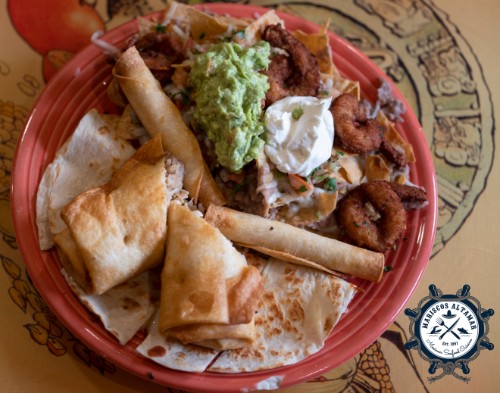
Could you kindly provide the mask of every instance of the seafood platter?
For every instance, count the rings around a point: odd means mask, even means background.
[[[103,35],[95,34],[92,45],[76,56],[49,84],[35,106],[18,149],[13,183],[15,222],[21,249],[33,281],[55,314],[81,341],[125,370],[163,385],[203,391],[222,391],[268,389],[297,383],[343,363],[375,340],[395,319],[416,286],[430,256],[436,226],[436,189],[432,160],[420,126],[400,92],[364,55],[330,32],[328,22],[321,26],[273,10],[239,5],[204,4],[194,7],[168,0],[165,10],[130,22]]]

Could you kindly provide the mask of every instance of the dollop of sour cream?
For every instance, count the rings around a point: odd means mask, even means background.
[[[290,96],[275,102],[265,111],[266,142],[264,146],[264,150],[267,156],[276,166],[279,171],[306,177],[317,167],[330,158],[334,137],[334,124],[333,117],[329,109],[331,102],[331,97],[324,99],[320,99],[313,97]]]

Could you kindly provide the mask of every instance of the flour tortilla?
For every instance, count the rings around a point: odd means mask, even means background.
[[[105,183],[109,180],[113,172],[136,151],[129,142],[117,136],[111,128],[96,110],[92,110],[83,117],[72,135],[57,152],[53,161],[45,170],[37,192],[36,209],[36,217],[40,246],[43,251],[49,249],[54,245],[53,236],[63,230],[66,226],[60,217],[60,210],[80,193]]]
[[[123,345],[127,343],[140,330],[144,327],[158,308],[159,302],[159,293],[160,287],[159,272],[156,270],[150,270],[139,275],[113,288],[101,295],[88,295],[73,279],[63,268],[62,272],[72,290],[89,311],[98,316],[106,330],[110,332]]]
[[[184,345],[174,338],[167,338],[158,330],[159,320],[159,312],[157,312],[152,322],[148,327],[148,334],[145,339],[136,349],[138,353],[165,367],[172,369],[190,372],[202,372],[206,370],[209,365],[220,351],[193,345]]]
[[[299,266],[272,259],[263,264],[262,274],[264,285],[264,293],[255,317],[256,339],[251,345],[235,350],[223,352],[207,370],[212,372],[233,373],[257,371],[294,364],[319,351],[333,328],[347,308],[349,303],[358,290],[346,281],[310,268]]]
[[[238,348],[253,341],[254,336],[253,318],[261,292],[261,278],[257,269],[248,265],[244,256],[235,249],[231,243],[214,227],[185,207],[178,204],[171,204],[168,216],[168,226],[165,264],[162,274],[162,288],[160,310],[160,331],[167,336],[176,338],[185,344],[190,343],[217,349]]]
[[[163,260],[166,231],[166,218],[168,202],[168,196],[166,183],[165,155],[159,135],[144,145],[114,173],[110,181],[104,185],[87,191],[79,195],[63,208],[61,215],[68,228],[82,262],[90,280],[90,288],[86,287],[88,281],[79,282],[89,293],[101,294],[137,275],[160,264]],[[55,239],[64,251],[64,246],[61,235]],[[81,262],[73,263],[75,270],[82,269]]]

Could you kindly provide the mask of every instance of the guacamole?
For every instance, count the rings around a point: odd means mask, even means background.
[[[271,48],[267,42],[262,41],[252,47],[244,48],[235,43],[227,42],[212,45],[206,53],[196,55],[190,75],[190,79],[196,90],[195,100],[196,106],[193,116],[196,126],[204,130],[215,146],[215,151],[220,164],[231,171],[236,172],[240,171],[243,166],[257,157],[265,141],[259,137],[264,131],[261,104],[269,87],[266,76],[258,72],[268,68]]]

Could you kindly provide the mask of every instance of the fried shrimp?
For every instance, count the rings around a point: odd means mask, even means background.
[[[346,150],[353,153],[360,154],[365,154],[371,151],[379,149],[389,160],[400,166],[406,166],[406,161],[404,154],[396,150],[384,137],[385,129],[383,125],[375,119],[368,119],[362,106],[360,106],[359,101],[352,94],[342,94],[333,101],[331,108],[335,123],[336,143]]]
[[[267,71],[268,80],[270,87],[266,95],[266,107],[277,101],[287,96],[316,96],[320,85],[320,70],[318,60],[303,43],[298,40],[290,33],[278,24],[267,26],[263,33],[262,38],[269,43],[272,47],[281,49],[286,52],[283,54],[276,54],[271,58],[271,62]]]
[[[406,214],[404,206],[398,194],[389,182],[383,181],[376,181],[361,184],[340,201],[337,213],[338,221],[350,239],[358,246],[381,252],[388,251],[402,235],[406,227]]]
[[[402,184],[389,183],[393,189],[397,194],[406,209],[411,209],[424,207],[428,203],[427,194],[425,190],[421,188]]]
[[[184,44],[177,34],[170,32],[151,32],[140,38],[135,36],[130,39],[128,43],[128,47],[135,46],[139,52],[146,65],[160,82],[162,85],[171,78],[174,72],[174,68],[172,68],[172,64],[180,63],[184,58],[183,52],[184,50]]]

